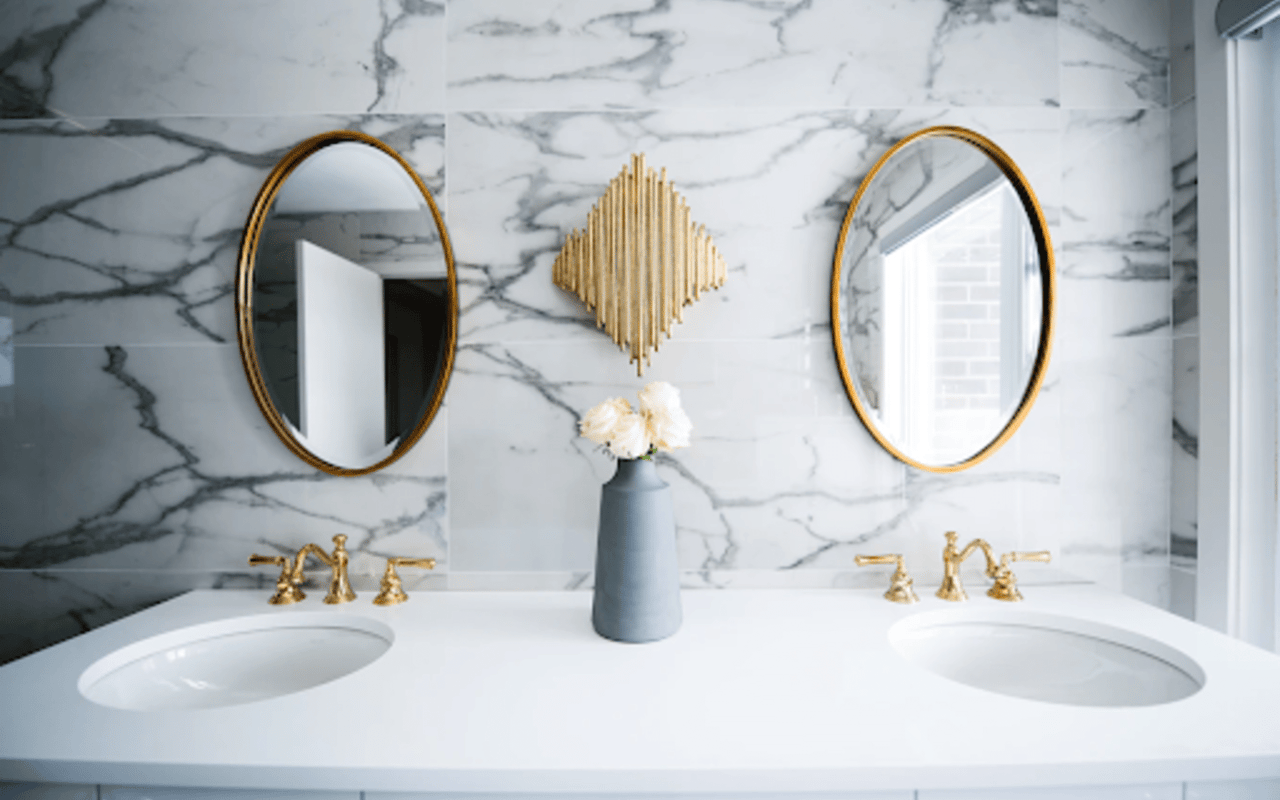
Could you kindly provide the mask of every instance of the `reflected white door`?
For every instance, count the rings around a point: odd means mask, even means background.
[[[337,464],[363,464],[384,446],[386,433],[385,408],[383,294],[382,279],[377,273],[307,241],[297,242],[298,325],[300,423],[309,449],[325,460]]]

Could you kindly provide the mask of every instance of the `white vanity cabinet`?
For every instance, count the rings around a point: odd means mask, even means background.
[[[475,794],[396,792],[342,792],[187,788],[179,787],[130,787],[58,784],[0,783],[0,800],[460,800],[567,800],[609,800],[613,795],[595,794],[552,795],[543,793],[530,795]],[[1270,780],[1181,783],[1115,786],[941,790],[908,790],[817,794],[813,800],[1277,800],[1280,796],[1280,779]],[[791,794],[716,794],[681,795],[675,794],[624,794],[625,800],[804,800],[804,795]]]
[[[403,606],[377,608],[366,595],[344,605],[268,606],[268,592],[196,591],[0,668],[0,800],[599,800],[1245,800],[1280,799],[1280,658],[1117,594],[1080,584],[1023,587],[1027,600],[1016,607],[977,597],[964,604],[923,597],[915,607],[888,603],[874,590],[685,591],[683,627],[673,638],[642,646],[604,641],[590,629],[590,593],[418,592]],[[1024,620],[1075,620],[1083,631],[1107,626],[1180,654],[1203,682],[1198,691],[1174,701],[1105,707],[1021,699],[942,677],[903,656],[901,636],[940,621],[969,620],[979,627],[1010,613]],[[392,644],[369,663],[335,679],[244,702],[139,710],[139,706],[90,701],[92,682],[197,632],[294,630],[305,624],[381,637]]]

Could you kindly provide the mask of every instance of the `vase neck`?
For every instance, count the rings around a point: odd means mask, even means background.
[[[650,460],[636,458],[638,459],[619,459],[617,463],[616,472],[610,483],[614,485],[627,484],[636,488],[659,487],[667,485],[658,477],[654,462]]]
[[[620,474],[627,473],[640,473],[654,470],[654,465],[653,461],[648,459],[637,458],[635,459],[617,459],[617,465],[616,472]]]

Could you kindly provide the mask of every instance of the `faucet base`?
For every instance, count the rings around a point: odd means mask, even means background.
[[[967,595],[958,580],[950,576],[946,576],[935,595],[944,600],[952,602],[959,602],[968,600]]]

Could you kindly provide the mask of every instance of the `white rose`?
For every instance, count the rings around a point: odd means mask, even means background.
[[[625,415],[632,413],[631,405],[623,398],[617,397],[605,401],[588,411],[580,423],[580,432],[582,436],[602,445],[607,444],[619,420]]]
[[[612,453],[619,458],[628,459],[634,459],[643,455],[649,450],[650,442],[645,418],[641,415],[636,413],[627,413],[619,418],[609,437],[609,447]]]
[[[658,381],[651,383],[639,392],[640,408],[641,413],[654,414],[669,414],[673,409],[678,411],[681,407],[679,391],[672,385],[665,382]]]
[[[654,413],[647,416],[647,425],[651,439],[658,449],[664,452],[669,452],[675,449],[689,446],[692,424],[687,415],[678,405],[665,414]]]
[[[639,393],[641,413],[645,416],[651,439],[658,449],[667,452],[677,448],[688,446],[692,427],[691,422],[681,407],[679,391],[667,382],[652,382]]]

